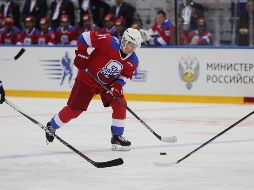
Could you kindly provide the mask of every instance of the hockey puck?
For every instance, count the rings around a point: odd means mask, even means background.
[[[18,52],[16,56],[15,54],[14,60],[17,60],[25,51],[24,47],[23,49],[22,47],[19,52]]]
[[[164,152],[160,152],[160,155],[166,155],[168,153]]]

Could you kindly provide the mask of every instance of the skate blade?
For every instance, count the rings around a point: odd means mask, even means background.
[[[114,151],[130,151],[130,146],[123,146],[115,144],[112,144],[112,148],[110,148]]]

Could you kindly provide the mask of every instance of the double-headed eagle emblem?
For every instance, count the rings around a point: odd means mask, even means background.
[[[182,57],[179,62],[179,75],[182,81],[186,82],[186,85],[187,89],[191,89],[192,87],[192,83],[198,79],[199,75],[199,62],[196,57],[186,56],[187,57]]]

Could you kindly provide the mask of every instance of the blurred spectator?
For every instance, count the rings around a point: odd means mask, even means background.
[[[201,4],[197,3],[192,0],[184,0],[184,3],[180,4],[179,9],[179,16],[183,18],[184,20],[184,22],[183,29],[187,32],[197,29],[196,24],[197,19],[200,18],[204,18],[204,8]]]
[[[77,32],[78,34],[79,35],[84,32],[92,31],[94,30],[99,31],[100,28],[95,24],[93,24],[92,17],[93,16],[89,13],[85,13],[82,18],[82,24],[80,28],[79,27]]]
[[[178,17],[178,35],[179,39],[178,37],[179,40],[177,45],[188,45],[187,38],[187,34],[185,30],[183,28],[184,23],[184,19],[182,17]]]
[[[254,0],[248,0],[246,4],[246,7],[247,11],[245,12],[240,14],[239,25],[239,43],[237,43],[241,46],[253,46],[254,44]]]
[[[102,0],[79,0],[80,18],[80,26],[82,23],[82,18],[85,13],[91,13],[92,15],[93,23],[100,27],[103,27],[104,23],[104,19],[105,15],[109,13],[110,9],[110,7],[107,3]]]
[[[149,39],[151,38],[150,33],[148,30],[143,29],[143,27],[140,21],[139,20],[135,20],[132,25],[131,28],[133,28],[139,30],[141,34],[142,39],[142,43],[140,44],[147,46],[149,46]]]
[[[133,21],[133,24],[132,22],[131,28],[133,28],[139,30],[143,28],[143,27],[140,21]]]
[[[26,0],[23,8],[22,13],[23,19],[24,19],[29,16],[33,16],[35,19],[35,23],[37,28],[39,28],[40,24],[40,19],[47,16],[47,0]]]
[[[55,33],[56,35],[56,42],[57,44],[66,45],[76,45],[77,41],[77,38],[76,27],[72,26],[70,22],[70,19],[68,15],[62,15],[61,18],[61,25],[57,28]]]
[[[136,9],[131,5],[128,3],[124,2],[124,0],[115,0],[115,6],[114,4],[111,8],[111,11],[117,19],[118,18],[123,17],[125,19],[126,23],[126,27],[128,28],[132,25],[133,21],[133,17],[135,13]]]
[[[150,31],[151,35],[152,38],[149,41],[150,45],[159,46],[161,46],[170,45],[170,41],[172,36],[173,36],[174,30],[174,26],[172,22],[168,19],[166,18],[166,14],[163,10],[159,10],[156,14],[156,21],[153,25],[149,31]]]
[[[4,26],[0,31],[0,44],[15,44],[20,40],[21,36],[21,31],[18,27],[14,26],[14,22],[12,18],[8,18],[8,17],[4,19]]]
[[[53,30],[49,27],[49,21],[47,17],[42,17],[40,20],[40,32],[38,36],[38,44],[41,45],[54,45],[55,43],[55,34]]]
[[[105,23],[105,27],[103,28],[102,33],[106,33],[116,37],[116,28],[114,24],[115,24],[115,18],[113,14],[111,13],[107,14],[104,18]]]
[[[120,40],[121,39],[123,34],[126,29],[125,25],[125,21],[124,18],[117,18],[115,22],[116,32],[116,37]]]
[[[0,13],[0,30],[4,25],[4,17],[2,13]]]
[[[22,43],[21,44],[29,45],[33,44],[37,44],[38,42],[38,40],[39,30],[35,28],[35,21],[34,17],[30,16],[25,19],[25,28],[23,32],[22,33],[21,39],[18,43],[18,44]]]
[[[212,37],[211,33],[207,31],[206,24],[206,22],[204,18],[199,18],[196,23],[197,27],[197,29],[188,33],[187,38],[189,45],[212,45]]]
[[[71,25],[75,25],[75,14],[74,5],[72,1],[70,0],[54,0],[51,2],[50,9],[51,13],[50,14],[51,27],[54,29],[56,29],[60,24],[60,19],[62,15],[67,15],[69,16]]]
[[[9,18],[13,18],[14,22],[14,26],[18,26],[17,27],[21,28],[20,21],[20,8],[18,4],[16,4],[14,0],[5,0],[5,2],[1,5],[0,10],[1,13],[3,14],[4,18],[9,17]]]

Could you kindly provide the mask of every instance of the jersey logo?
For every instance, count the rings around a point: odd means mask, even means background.
[[[123,68],[123,65],[119,62],[115,60],[110,60],[97,74],[98,79],[104,84],[107,84],[113,81],[120,73]]]
[[[64,45],[69,44],[69,36],[67,35],[61,35],[60,39],[61,43],[62,44],[66,44]]]
[[[32,43],[32,39],[28,37],[27,36],[24,40],[24,44],[27,45],[31,45]]]
[[[4,43],[7,44],[12,44],[12,42],[10,38],[5,38]]]
[[[99,41],[101,39],[105,39],[107,37],[106,34],[97,34]]]
[[[38,42],[39,45],[46,45],[46,41],[45,37],[39,37]]]

